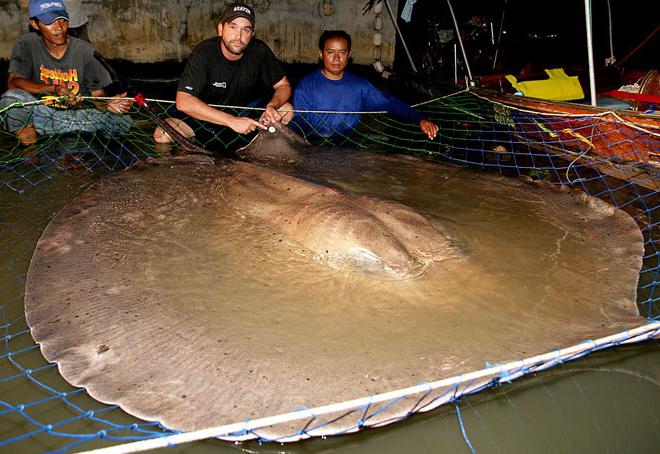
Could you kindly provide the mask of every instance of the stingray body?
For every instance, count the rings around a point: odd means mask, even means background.
[[[643,324],[634,301],[643,252],[643,238],[634,221],[625,213],[579,192],[551,190],[547,187],[403,157],[359,153],[326,155],[287,149],[283,159],[275,147],[255,144],[249,159],[279,162],[286,174],[250,163],[195,157],[160,160],[105,178],[62,209],[51,221],[37,244],[26,280],[25,303],[27,322],[47,361],[56,362],[63,377],[75,386],[84,386],[95,399],[120,405],[126,412],[181,430],[194,430],[357,398],[482,369],[485,363],[502,363],[543,353]],[[387,424],[420,405],[415,398],[380,408],[370,422]],[[335,432],[355,428],[355,420],[336,418],[327,427]],[[265,437],[280,437],[296,431],[287,425],[258,432]]]
[[[225,190],[226,199],[240,210],[276,225],[296,241],[313,251],[315,260],[336,269],[354,269],[384,278],[401,279],[420,275],[434,262],[460,257],[460,252],[442,229],[414,210],[400,203],[380,198],[355,195],[289,175],[283,172],[270,170],[260,165],[237,163],[232,177],[227,183]],[[238,151],[245,157],[255,162],[284,170],[291,164],[298,165],[305,160],[306,143],[289,129],[277,124],[277,134],[258,134],[250,144]]]
[[[335,269],[353,269],[392,278],[406,278],[419,275],[432,263],[460,256],[458,252],[446,235],[424,217],[408,207],[399,203],[372,197],[354,195],[247,163],[236,163],[225,183],[223,193],[225,200],[241,212],[251,215],[275,225],[289,237],[314,253],[314,259]]]

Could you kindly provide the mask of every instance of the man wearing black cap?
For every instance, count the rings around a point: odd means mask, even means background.
[[[271,50],[263,41],[253,38],[254,34],[255,16],[252,8],[242,3],[233,3],[226,8],[217,25],[218,36],[208,39],[200,44],[192,51],[178,86],[176,98],[177,109],[199,120],[230,128],[237,133],[244,134],[252,132],[258,128],[266,129],[269,124],[280,121],[287,122],[288,116],[282,111],[291,110],[291,105],[287,102],[291,94],[291,87],[283,69]],[[257,107],[265,105],[265,110],[258,121],[242,116],[236,116],[208,105],[210,104]]]
[[[77,104],[82,96],[105,96],[104,87],[112,82],[110,74],[94,56],[95,48],[90,44],[67,35],[69,17],[63,2],[51,0],[30,0],[28,6],[30,24],[38,33],[25,33],[14,45],[8,70],[8,91],[2,95],[0,106],[37,101],[37,97],[46,96],[65,97],[70,104]],[[30,107],[12,108],[5,118],[5,127],[16,135],[24,146],[33,143],[39,134],[64,134],[76,131],[93,132],[99,130],[110,133],[123,132],[130,127],[130,119],[94,109],[74,110],[54,110],[42,103],[37,103]],[[133,102],[123,99],[117,99],[107,103],[107,110],[113,113],[126,113]],[[117,98],[125,97],[124,93]]]

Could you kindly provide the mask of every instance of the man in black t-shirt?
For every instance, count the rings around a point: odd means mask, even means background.
[[[266,129],[269,124],[280,121],[287,123],[290,116],[291,105],[287,102],[291,95],[291,87],[282,67],[268,46],[261,40],[253,39],[255,19],[253,8],[240,3],[234,3],[227,7],[217,25],[218,36],[208,39],[197,46],[191,54],[179,83],[176,98],[177,109],[196,119],[231,128],[235,132],[242,134],[253,132],[258,128]],[[230,106],[258,106],[260,102],[262,106],[274,89],[273,94],[265,104],[265,110],[258,121],[247,117],[233,115],[208,104],[216,104]]]

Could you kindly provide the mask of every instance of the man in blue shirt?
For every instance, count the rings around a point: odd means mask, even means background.
[[[329,111],[341,113],[296,112],[294,119],[294,127],[306,135],[312,134],[322,137],[342,136],[350,133],[359,123],[361,115],[353,112],[386,111],[394,117],[419,125],[422,132],[432,140],[438,134],[438,126],[410,107],[394,97],[380,91],[368,81],[345,70],[351,55],[351,37],[347,32],[338,30],[330,31],[325,30],[319,40],[319,53],[323,66],[301,80],[294,92],[294,109],[305,111]]]

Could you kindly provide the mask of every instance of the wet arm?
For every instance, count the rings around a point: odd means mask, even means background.
[[[387,109],[392,116],[409,121],[418,125],[421,131],[431,140],[435,138],[439,130],[439,127],[420,113],[406,104],[394,97],[390,97],[390,103]]]
[[[271,100],[266,107],[271,107],[277,110],[289,100],[291,96],[292,92],[291,86],[287,78],[284,77],[274,85],[272,86],[275,91]]]
[[[129,99],[121,99],[126,98],[127,92],[115,94],[113,97],[119,99],[108,101],[106,105],[107,110],[113,113],[127,113],[130,109],[134,102],[133,100]],[[103,88],[99,88],[91,92],[91,96],[96,97],[103,97],[108,96]]]
[[[222,126],[226,126],[239,133],[246,133],[254,131],[257,127],[265,130],[266,127],[254,120],[246,117],[237,117],[215,108],[205,103],[195,96],[178,90],[176,97],[176,105],[177,109],[196,119],[208,122]]]
[[[436,124],[426,118],[426,117],[397,98],[388,94],[384,93],[372,86],[369,87],[373,93],[367,98],[371,104],[370,107],[376,110],[384,109],[391,115],[396,118],[408,121],[418,125],[420,129],[429,139],[433,140],[437,135],[439,128]]]
[[[284,105],[290,99],[292,92],[291,86],[287,78],[283,77],[280,81],[273,85],[274,92],[273,96],[266,106],[265,110],[261,117],[260,121],[268,124],[282,119],[282,113],[278,112],[278,109]]]

